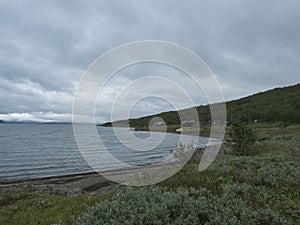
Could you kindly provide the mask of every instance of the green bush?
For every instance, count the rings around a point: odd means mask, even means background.
[[[300,162],[296,160],[292,159],[292,156],[286,155],[264,154],[266,155],[246,156],[241,156],[229,157],[224,160],[216,161],[212,168],[215,172],[215,176],[229,176],[233,177],[233,181],[255,185],[263,185],[276,188],[281,188],[289,186],[299,186],[300,169]]]
[[[233,122],[229,134],[230,139],[229,140],[229,144],[232,148],[233,152],[238,155],[242,155],[243,154],[245,150],[247,150],[253,146],[256,140],[255,136],[251,127],[238,121],[234,121],[236,122]]]
[[[185,189],[178,189],[177,191],[169,192],[156,187],[150,187],[152,188],[130,189],[116,193],[110,201],[103,201],[96,204],[74,221],[74,225],[122,224],[211,224],[273,224],[290,224],[286,220],[277,213],[270,209],[262,210],[255,210],[244,203],[241,199],[230,195],[216,196],[211,196],[203,189],[198,191],[194,189],[187,190]]]
[[[256,140],[256,138],[251,127],[238,121],[236,121],[232,123],[232,125],[229,134],[230,139],[229,140],[229,145],[232,149],[234,154],[241,155],[243,155],[245,151],[252,147],[254,144]]]

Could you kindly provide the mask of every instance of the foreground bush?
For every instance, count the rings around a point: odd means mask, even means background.
[[[255,210],[247,205],[240,199],[231,195],[215,196],[210,196],[204,189],[197,191],[193,189],[188,191],[181,188],[175,192],[163,191],[159,188],[153,188],[133,189],[129,189],[125,191],[119,192],[113,196],[112,200],[108,201],[103,201],[98,203],[80,216],[73,224],[79,225],[118,224],[252,224],[290,224],[277,213],[269,209],[263,209]]]

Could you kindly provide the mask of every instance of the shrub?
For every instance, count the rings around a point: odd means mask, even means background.
[[[247,205],[240,199],[229,195],[217,196],[212,196],[208,197],[204,190],[198,191],[194,189],[190,190],[182,189],[173,192],[165,191],[156,187],[150,187],[152,188],[131,189],[116,193],[113,197],[111,201],[103,201],[98,203],[80,216],[73,224],[80,225],[113,224],[234,224],[290,224],[277,213],[271,210],[255,210]]]
[[[180,143],[175,147],[177,148],[173,149],[170,151],[171,153],[175,158],[176,159],[185,162],[190,159],[194,150],[193,145],[193,143],[190,143],[192,144],[186,146],[181,143]]]
[[[291,186],[299,186],[300,169],[300,163],[296,160],[294,160],[291,156],[287,155],[263,154],[265,155],[247,156],[243,156],[227,157],[226,160],[221,160],[217,161],[212,165],[211,170],[213,169],[216,176],[232,176],[234,181],[244,183],[242,182],[248,183],[254,185],[264,185],[266,186],[280,189],[284,187]]]
[[[232,123],[232,126],[230,131],[229,134],[230,139],[229,140],[229,146],[231,146],[234,154],[241,155],[245,152],[244,151],[248,149],[253,146],[256,140],[255,136],[251,127],[238,121],[236,121]]]

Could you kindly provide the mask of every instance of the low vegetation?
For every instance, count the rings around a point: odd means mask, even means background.
[[[288,140],[270,140],[261,142],[257,142],[242,155],[238,155],[230,153],[219,157],[206,171],[198,172],[198,163],[191,163],[198,160],[192,160],[177,174],[171,178],[155,186],[144,188],[130,188],[115,192],[111,200],[97,203],[79,216],[73,224],[300,224],[300,185],[299,181],[300,173],[300,147],[298,141]]]
[[[270,224],[291,224],[287,220],[278,213],[270,209],[255,209],[244,202],[240,198],[236,198],[230,188],[226,189],[222,195],[218,196],[213,196],[205,189],[178,189],[174,191],[166,191],[160,188],[153,187],[134,190],[132,189],[116,193],[110,201],[103,201],[98,203],[86,212],[81,214],[79,218],[75,220],[74,224],[78,225],[107,224],[191,224]]]

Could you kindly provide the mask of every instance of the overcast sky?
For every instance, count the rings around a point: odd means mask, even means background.
[[[234,99],[271,88],[299,83],[300,59],[300,1],[267,0],[263,1],[254,0],[202,1],[176,1],[172,0],[142,1],[37,1],[10,1],[0,0],[0,119],[9,120],[62,121],[71,121],[73,98],[83,73],[95,59],[116,46],[129,42],[154,39],[174,42],[192,50],[204,60],[216,75],[224,94],[226,100]],[[156,67],[145,65],[126,69],[107,86],[105,98],[99,100],[104,106],[111,102],[124,86],[137,77],[148,75],[157,75],[160,68],[162,73],[179,78],[181,74],[172,68]],[[140,116],[172,109],[171,105],[161,100],[149,98],[137,104],[130,116]],[[207,103],[195,86],[186,84],[186,87],[197,105]],[[110,120],[109,110],[103,106],[97,108],[97,122]]]

